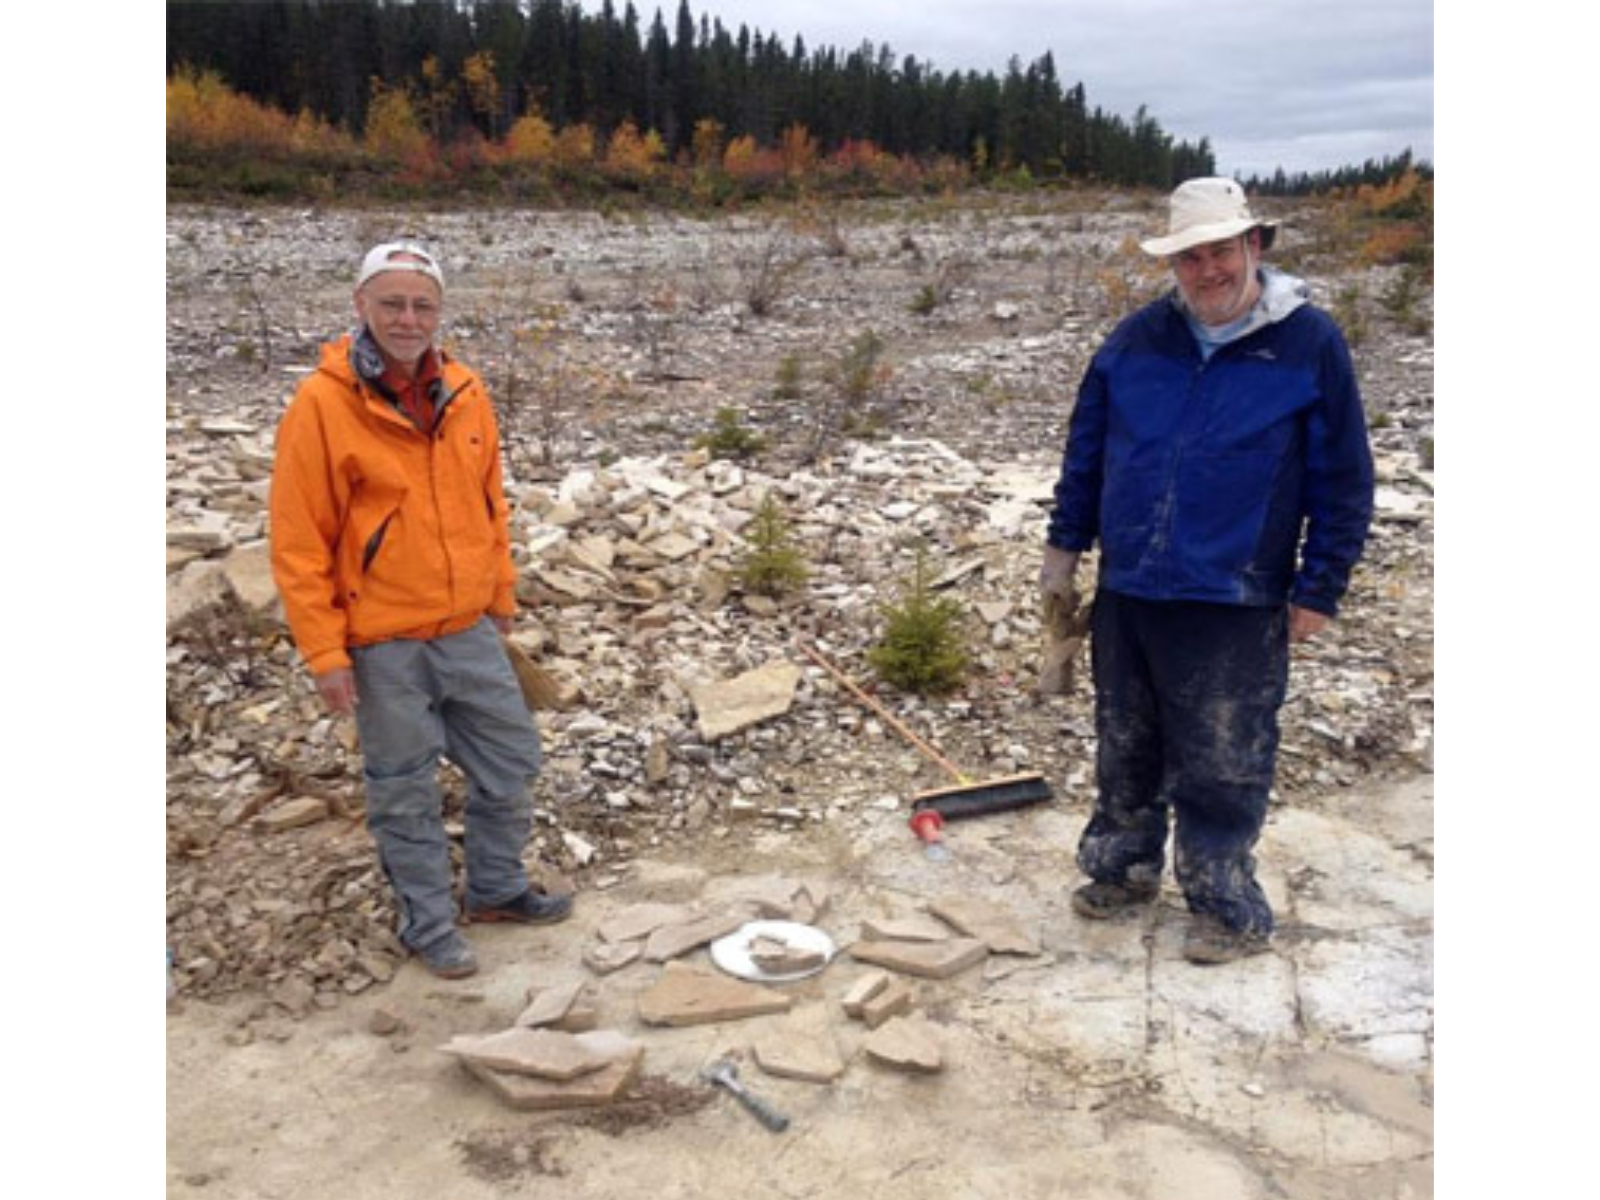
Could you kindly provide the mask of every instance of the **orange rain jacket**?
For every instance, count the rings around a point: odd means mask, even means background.
[[[514,570],[509,551],[508,511],[503,492],[497,425],[485,386],[476,373],[440,352],[442,383],[433,433],[426,436],[388,400],[359,379],[350,361],[350,335],[323,346],[319,368],[300,385],[279,426],[270,507],[272,566],[295,642],[314,675],[351,665],[347,647],[401,638],[427,639],[465,630],[487,613],[508,617],[515,612]]]

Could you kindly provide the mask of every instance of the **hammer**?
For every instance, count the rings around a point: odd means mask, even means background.
[[[789,1119],[760,1098],[752,1094],[739,1082],[735,1065],[727,1059],[722,1059],[702,1069],[702,1077],[712,1084],[726,1089],[767,1128],[774,1133],[782,1132],[788,1127]]]

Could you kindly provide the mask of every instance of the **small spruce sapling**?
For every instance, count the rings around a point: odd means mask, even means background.
[[[804,583],[809,573],[803,556],[794,539],[791,524],[773,494],[768,493],[754,513],[747,535],[748,548],[738,568],[738,578],[742,586],[751,592],[773,597],[786,593]]]
[[[903,690],[920,694],[949,692],[959,684],[967,666],[967,657],[960,634],[961,608],[953,598],[932,595],[931,572],[925,547],[918,545],[913,577],[898,604],[884,607],[885,629],[882,641],[867,654],[868,661],[882,679]]]
[[[760,452],[766,448],[766,440],[760,435],[747,428],[742,422],[738,410],[731,407],[723,407],[716,411],[712,431],[695,439],[694,446],[708,449],[714,459],[747,458]]]

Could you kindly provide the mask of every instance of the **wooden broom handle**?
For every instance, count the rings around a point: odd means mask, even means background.
[[[958,784],[967,784],[969,780],[958,767],[889,712],[807,643],[798,642],[800,649],[871,710],[887,722],[903,737],[926,756],[950,774]]]

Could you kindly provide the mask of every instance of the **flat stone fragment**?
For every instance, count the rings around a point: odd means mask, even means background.
[[[842,1006],[847,1015],[853,1018],[861,1019],[863,1006],[889,984],[890,976],[886,971],[874,969],[862,976],[853,983],[842,999]]]
[[[586,987],[582,980],[531,990],[528,997],[529,1004],[513,1023],[516,1027],[533,1028],[554,1025],[563,1020],[574,1007]]]
[[[674,531],[667,533],[645,544],[648,550],[670,561],[676,562],[700,550],[700,543],[689,537]]]
[[[771,1075],[815,1083],[830,1083],[844,1073],[845,1065],[827,1025],[811,1021],[797,1021],[776,1027],[756,1039],[752,1046],[753,1057],[760,1068]]]
[[[643,942],[635,941],[614,944],[602,943],[589,946],[583,952],[582,957],[583,963],[597,974],[606,975],[622,968],[637,960],[642,956],[644,948]]]
[[[693,918],[693,910],[687,906],[677,904],[645,903],[632,906],[602,922],[598,929],[599,936],[606,942],[616,943],[632,941],[646,937],[663,926],[682,923]]]
[[[224,574],[235,595],[249,609],[255,612],[266,612],[278,601],[278,592],[271,568],[269,542],[262,540],[234,548],[222,562]]]
[[[786,940],[776,937],[758,937],[750,943],[748,950],[751,961],[764,972],[771,974],[788,974],[812,970],[824,964],[826,958],[821,951],[798,946],[791,946]]]
[[[943,1054],[927,1022],[916,1018],[897,1017],[866,1036],[862,1044],[863,1050],[872,1058],[888,1066],[903,1070],[922,1073],[935,1073],[943,1069]]]
[[[950,940],[953,936],[950,926],[932,916],[921,913],[908,913],[887,917],[869,917],[863,920],[860,927],[860,934],[863,939],[874,941],[896,941],[933,942]]]
[[[588,1050],[606,1059],[606,1065],[599,1070],[565,1083],[496,1069],[465,1059],[461,1060],[470,1072],[486,1084],[510,1107],[526,1111],[543,1111],[608,1105],[619,1099],[637,1078],[645,1051],[644,1046],[610,1029],[577,1034],[576,1039]]]
[[[891,979],[887,985],[871,997],[861,1006],[860,1017],[870,1029],[876,1029],[890,1019],[910,1012],[913,998],[912,988],[902,979]]]
[[[644,956],[652,962],[662,962],[677,957],[734,931],[746,923],[749,917],[743,909],[706,916],[685,924],[666,926],[652,933],[645,945]]]
[[[783,660],[778,660],[734,678],[690,685],[689,692],[696,711],[699,734],[704,741],[713,741],[787,712],[793,703],[795,690],[801,675],[800,667]]]
[[[647,1024],[675,1027],[738,1019],[788,1011],[792,1003],[791,997],[756,984],[728,978],[720,973],[700,969],[678,962],[668,962],[664,968],[661,979],[638,998],[639,1017]]]
[[[278,804],[262,813],[256,820],[256,826],[267,832],[278,832],[319,822],[327,818],[330,810],[327,801],[319,797],[297,797]]]
[[[578,1035],[542,1029],[513,1028],[493,1034],[481,1036],[457,1036],[439,1049],[486,1067],[563,1082],[600,1070],[611,1060],[583,1046]]]
[[[930,911],[965,935],[983,941],[992,953],[1037,956],[1043,952],[1039,942],[1011,913],[987,900],[976,896],[954,896],[940,898],[929,904]]]
[[[956,938],[941,942],[861,941],[850,947],[850,954],[857,959],[904,973],[929,978],[948,978],[982,961],[988,955],[988,947],[980,940],[968,938]]]
[[[728,894],[731,900],[753,906],[758,917],[765,919],[793,920],[803,924],[811,924],[827,905],[828,893],[822,885],[769,875],[742,881]]]

